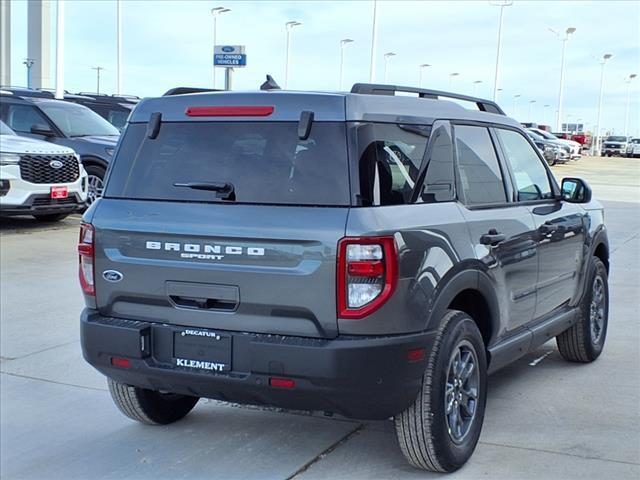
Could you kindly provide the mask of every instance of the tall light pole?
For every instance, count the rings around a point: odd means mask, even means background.
[[[560,80],[558,98],[557,116],[556,123],[556,131],[561,132],[562,107],[563,95],[564,76],[565,54],[566,44],[569,38],[576,30],[573,26],[566,29],[563,35],[551,28],[548,28],[551,32],[555,34],[558,39],[561,40],[562,44],[561,64],[560,73]]]
[[[624,80],[627,84],[627,96],[625,112],[624,135],[628,137],[628,122],[630,107],[630,99],[631,83],[633,79],[637,77],[637,74],[631,74]]]
[[[599,62],[601,66],[601,72],[600,91],[598,107],[597,121],[595,129],[595,133],[596,137],[595,142],[592,142],[592,154],[600,154],[600,143],[601,115],[602,105],[604,90],[604,68],[608,60],[612,58],[613,54],[604,54]]]
[[[477,90],[480,83],[481,85],[482,81],[483,80],[477,80],[473,82],[473,95],[476,96],[477,96]]]
[[[339,86],[339,90],[342,91],[344,87],[343,85],[344,81],[344,67],[345,47],[349,44],[355,41],[349,38],[340,40],[340,65]]]
[[[418,86],[421,87],[422,87],[423,83],[423,78],[424,70],[432,65],[428,64],[422,64],[420,65],[419,66],[419,82]]]
[[[378,21],[377,10],[377,0],[373,0],[373,9],[372,28],[371,47],[369,83],[375,83],[376,60],[377,56],[377,25]]]
[[[521,96],[521,94],[515,94],[513,100],[513,116],[516,117],[517,115],[517,102],[518,100]]]
[[[90,67],[95,70],[96,70],[97,80],[96,94],[100,94],[100,75],[102,70],[104,70],[104,67],[98,66],[94,66],[96,67]]]
[[[290,62],[291,37],[291,31],[297,26],[303,25],[302,23],[297,21],[289,21],[285,23],[286,31],[286,48],[285,71],[285,75],[284,88],[287,89],[289,76]]]
[[[32,88],[32,72],[31,70],[35,62],[35,60],[31,58],[26,58],[23,62],[27,69],[27,88]]]
[[[211,9],[211,13],[213,18],[213,36],[214,52],[215,50],[215,46],[217,42],[217,20],[218,16],[224,13],[230,12],[231,9],[220,6],[219,7],[215,7]],[[216,68],[214,64],[213,69],[213,87],[215,90],[216,84]],[[213,56],[212,61],[213,63]]]
[[[122,35],[121,26],[122,22],[121,11],[121,0],[116,0],[116,94],[121,95],[122,93]]]
[[[396,53],[392,52],[388,52],[384,54],[384,83],[386,84],[388,81],[388,66],[390,58],[396,56]]]
[[[533,118],[532,117],[532,108],[534,103],[536,103],[536,100],[530,100],[529,102],[529,106],[528,117],[530,122],[532,122]]]
[[[449,89],[451,89],[453,80],[453,78],[460,75],[458,72],[454,72],[449,74]]]
[[[500,11],[497,48],[495,68],[494,83],[493,100],[496,102],[498,94],[498,86],[499,76],[500,60],[501,50],[502,34],[503,18],[504,8],[513,4],[513,2],[509,0],[505,0],[501,1],[491,1],[490,3],[495,6],[500,6]]]
[[[547,123],[547,108],[551,107],[550,106],[549,104],[545,104],[544,106],[543,104],[543,122]]]
[[[64,99],[64,29],[65,31],[64,22],[64,0],[57,0],[56,17],[56,67],[55,98],[60,99]]]

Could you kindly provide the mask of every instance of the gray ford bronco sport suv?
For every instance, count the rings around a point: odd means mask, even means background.
[[[183,418],[202,397],[240,403],[332,412],[359,419],[394,419],[399,444],[408,461],[417,468],[443,472],[455,471],[469,459],[481,433],[487,394],[487,375],[556,337],[560,355],[572,362],[591,362],[601,354],[607,330],[609,249],[601,204],[592,199],[590,187],[581,179],[565,178],[560,187],[528,135],[493,102],[444,92],[384,85],[356,84],[349,94],[280,91],[222,92],[171,95],[142,100],[131,115],[108,171],[104,196],[85,213],[79,240],[80,281],[87,305],[80,318],[84,359],[108,377],[111,396],[124,414],[145,424],[167,424]]]

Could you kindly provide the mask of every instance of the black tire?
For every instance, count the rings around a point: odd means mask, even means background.
[[[67,217],[70,214],[66,213],[61,213],[57,214],[37,214],[33,215],[36,220],[44,222],[55,222],[60,221]]]
[[[401,451],[412,466],[421,469],[436,472],[453,472],[462,466],[471,457],[479,438],[485,413],[487,380],[485,346],[481,335],[473,319],[463,312],[450,309],[443,317],[439,331],[430,352],[421,390],[415,402],[405,411],[395,417],[395,428]],[[452,413],[447,413],[448,406],[453,413],[453,403],[457,391],[464,391],[463,385],[469,389],[471,376],[476,380],[476,399],[471,417],[466,412],[468,423],[464,435],[455,440],[456,434],[450,427]],[[475,354],[474,360],[476,367],[469,370],[469,377],[460,384],[448,382],[460,363],[456,363],[454,354],[462,348],[472,349]],[[464,410],[461,400],[459,408],[456,400],[456,408],[459,414]]]
[[[185,417],[194,407],[200,398],[170,393],[165,394],[155,391],[123,384],[108,378],[109,391],[114,402],[121,412],[128,417],[143,424],[152,425],[166,425],[177,421]]]
[[[88,206],[92,204],[97,199],[102,196],[102,191],[104,184],[104,179],[106,171],[103,167],[95,165],[86,165],[84,167],[88,175],[88,190],[89,190],[86,202]]]
[[[570,328],[556,337],[557,346],[563,358],[568,361],[586,363],[594,361],[602,352],[606,338],[608,322],[609,303],[608,280],[607,270],[604,264],[599,258],[594,256],[590,260],[586,291],[580,303],[577,322]],[[598,291],[602,291],[602,299],[598,298]]]

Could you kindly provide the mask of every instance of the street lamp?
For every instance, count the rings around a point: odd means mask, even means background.
[[[285,75],[284,88],[287,89],[288,85],[289,74],[290,62],[291,34],[292,29],[297,26],[301,26],[303,23],[296,21],[289,21],[285,23],[286,31],[286,48],[285,71]]]
[[[354,40],[348,38],[340,40],[340,65],[339,86],[339,90],[342,91],[343,89],[343,85],[344,75],[343,77],[344,69],[344,53],[346,45],[354,42]]]
[[[31,58],[26,58],[23,62],[27,69],[27,88],[31,89],[32,85],[32,82],[31,69],[35,62],[35,60]]]
[[[529,110],[528,115],[529,121],[533,123],[532,120],[533,120],[532,113],[532,108],[534,103],[536,103],[536,100],[530,100],[529,103]]]
[[[449,89],[451,89],[453,78],[460,75],[458,72],[454,72],[449,74]]]
[[[100,94],[100,72],[106,68],[100,66],[96,66],[94,67],[90,67],[95,70],[96,70],[97,80],[96,94]]]
[[[628,122],[630,106],[630,99],[631,83],[633,79],[637,77],[637,74],[631,74],[625,79],[625,83],[627,83],[627,97],[625,113],[624,134],[626,136],[628,136]]]
[[[549,104],[545,104],[544,106],[543,104],[543,121],[546,125],[547,121],[547,108],[551,107],[550,106]],[[559,131],[558,129],[557,131]]]
[[[371,44],[370,61],[370,69],[369,82],[374,84],[375,80],[377,49],[377,23],[378,18],[377,13],[377,0],[373,0],[373,7],[372,30]]]
[[[420,65],[419,66],[419,87],[422,87],[423,81],[423,74],[425,69],[431,66],[430,64],[422,64]]]
[[[513,116],[516,117],[517,115],[517,104],[518,98],[522,97],[521,96],[521,94],[516,94],[515,96],[514,94],[513,105]]]
[[[217,40],[217,17],[220,15],[231,11],[231,9],[220,6],[211,9],[211,13],[213,17],[213,37],[214,51]],[[214,64],[213,71],[213,88],[217,87],[216,86],[216,68]]]
[[[473,93],[474,97],[477,96],[477,89],[480,83],[481,85],[482,81],[483,80],[477,80],[473,82]]]
[[[604,89],[604,68],[608,60],[612,58],[613,54],[604,54],[599,62],[601,66],[601,72],[600,93],[599,97],[598,110],[597,121],[595,130],[596,140],[592,144],[592,154],[600,153],[600,143],[601,115],[602,105]],[[596,150],[593,150],[594,146]]]
[[[513,2],[509,0],[504,0],[502,1],[491,1],[490,4],[496,6],[500,6],[500,14],[498,34],[498,38],[495,67],[494,84],[493,100],[496,101],[498,94],[498,88],[499,72],[500,62],[501,46],[502,36],[503,16],[504,8],[513,4]]]
[[[388,80],[388,66],[390,58],[396,56],[396,53],[392,52],[388,52],[384,54],[384,83],[386,84]]]
[[[548,28],[551,32],[555,34],[558,39],[562,41],[562,50],[561,61],[560,78],[557,113],[556,126],[557,131],[560,132],[561,130],[562,105],[563,95],[564,73],[565,56],[565,52],[566,44],[569,38],[577,29],[573,27],[568,27],[563,35],[551,28]]]

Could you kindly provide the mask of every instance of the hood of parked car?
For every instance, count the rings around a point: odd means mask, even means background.
[[[87,143],[104,145],[106,147],[115,147],[119,139],[119,136],[110,136],[90,135],[85,136],[77,137],[71,137],[72,140],[80,142],[85,142]]]
[[[0,135],[0,150],[4,153],[27,154],[43,154],[48,155],[52,154],[59,155],[70,155],[75,153],[74,150],[68,147],[47,142],[31,138],[14,135]]]

